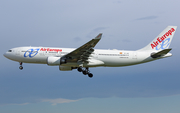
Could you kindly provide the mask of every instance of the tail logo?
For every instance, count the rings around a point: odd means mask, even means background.
[[[162,50],[167,48],[169,46],[170,42],[170,38],[166,38],[168,39],[162,41],[162,43],[157,46],[156,45],[156,50],[158,50],[162,49]]]
[[[173,32],[175,32],[175,29],[174,28],[171,28],[169,31],[164,34],[162,37],[159,37],[157,38],[157,41],[153,42],[153,43],[151,43],[151,46],[153,50],[154,48],[156,48],[156,50],[159,50],[160,48],[158,48],[158,46],[162,42],[161,47],[162,49],[165,49],[165,47],[164,46],[168,47],[169,44],[170,44],[169,42],[170,42],[170,38],[167,38],[168,36],[171,36]],[[167,38],[167,39],[166,38]],[[166,39],[166,40],[165,39]],[[165,40],[165,41],[164,40]]]

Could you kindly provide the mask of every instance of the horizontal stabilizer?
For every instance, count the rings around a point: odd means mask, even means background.
[[[156,53],[152,53],[151,56],[153,58],[157,58],[167,54],[168,52],[172,50],[173,49],[165,49]]]

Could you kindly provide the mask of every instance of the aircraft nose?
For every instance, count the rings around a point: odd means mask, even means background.
[[[5,56],[6,58],[11,60],[15,60],[16,57],[15,56],[13,52],[13,50],[9,50],[3,54],[4,58]]]
[[[7,53],[4,53],[3,56],[7,58]]]
[[[9,59],[11,58],[12,54],[12,49],[9,50],[3,54],[3,56]]]
[[[3,56],[9,59],[11,58],[11,57],[10,53],[7,52],[3,54]]]

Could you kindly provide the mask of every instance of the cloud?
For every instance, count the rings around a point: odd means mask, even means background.
[[[16,101],[16,103],[12,103],[0,104],[1,105],[20,105],[21,106],[26,105],[31,103],[35,103],[48,102],[52,104],[53,105],[61,104],[64,103],[68,103],[75,102],[80,100],[82,99],[74,100],[60,98],[56,98],[58,99],[39,99],[41,100],[37,99],[32,99],[34,100],[30,102],[30,101],[25,103]],[[27,98],[26,101],[28,101]]]
[[[158,16],[146,16],[148,17],[144,17],[135,19],[136,20],[150,20],[158,18]]]
[[[42,99],[42,102],[48,102],[53,104],[51,105],[56,105],[62,103],[69,103],[78,101],[80,100],[72,100],[59,98],[57,99]]]
[[[9,103],[7,104],[0,104],[3,105],[22,105],[20,106],[26,105],[31,103]]]
[[[89,79],[88,77],[81,74],[82,73],[77,73],[77,70],[73,70],[72,72],[60,72],[57,68],[53,67],[49,67],[44,65],[38,65],[24,64],[27,70],[19,71],[20,70],[15,71],[15,70],[7,72],[7,69],[1,72],[3,76],[0,78],[5,78],[0,80],[1,85],[0,86],[0,105],[8,105],[13,104],[20,105],[24,105],[28,103],[33,103],[48,102],[54,105],[61,103],[66,103],[75,102],[80,99],[92,97],[97,98],[107,98],[115,96],[122,98],[126,98],[157,97],[175,95],[180,94],[180,90],[178,86],[180,85],[179,79],[180,79],[178,68],[170,68],[174,65],[170,65],[174,62],[172,59],[169,59],[170,62],[168,64],[168,58],[163,60],[158,60],[158,61],[146,64],[128,67],[116,68],[92,68],[91,71],[94,75],[93,79]],[[176,60],[180,56],[174,56]],[[168,66],[162,66],[166,64]],[[164,70],[163,72],[158,70]],[[32,74],[33,71],[36,74]],[[39,71],[41,73],[36,73]],[[16,72],[16,74],[13,73]]]

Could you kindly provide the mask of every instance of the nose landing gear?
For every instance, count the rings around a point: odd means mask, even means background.
[[[84,75],[88,75],[91,79],[93,76],[92,72],[91,74],[90,72],[88,67],[87,66],[84,70],[82,67],[78,67],[77,69],[78,71],[83,73]]]
[[[19,69],[22,70],[23,69],[22,62],[20,62],[20,66]]]

